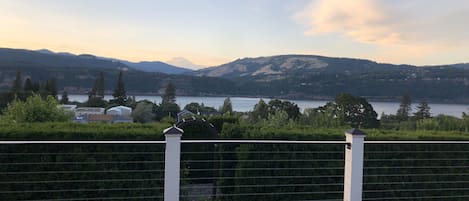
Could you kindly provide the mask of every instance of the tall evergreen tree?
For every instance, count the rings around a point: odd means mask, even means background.
[[[261,100],[255,105],[253,110],[251,113],[250,118],[253,122],[257,122],[263,119],[267,119],[269,113],[268,108],[268,106],[263,99],[259,99]]]
[[[100,72],[97,83],[96,91],[96,95],[99,97],[104,98],[104,73],[102,72]]]
[[[64,90],[61,97],[60,103],[63,104],[68,104],[69,102],[68,94],[66,90]]]
[[[431,109],[427,102],[423,101],[417,106],[417,110],[414,114],[414,117],[417,119],[423,119],[430,118],[431,116],[430,109]]]
[[[22,84],[23,84],[21,72],[19,71],[17,71],[15,79],[12,86],[12,89],[11,89],[14,94],[18,94],[22,92],[23,91],[23,87]]]
[[[174,85],[170,82],[169,82],[166,87],[163,95],[162,96],[162,103],[175,103],[176,101],[176,90]]]
[[[224,101],[223,105],[220,110],[221,113],[226,114],[231,114],[233,111],[232,107],[232,103],[229,97],[227,97]]]
[[[119,73],[115,89],[114,90],[113,97],[115,98],[111,101],[114,103],[121,105],[126,105],[127,101],[125,86],[123,79],[123,74],[122,69]]]
[[[34,87],[32,82],[30,78],[27,78],[25,81],[24,86],[24,90],[25,92],[30,93],[34,91]]]
[[[45,90],[46,96],[49,95],[50,95],[56,99],[58,99],[57,94],[58,96],[57,88],[56,79],[54,78],[47,80],[45,84]]]
[[[410,95],[406,93],[406,94],[403,95],[401,99],[400,106],[396,114],[397,118],[402,121],[405,120],[407,120],[409,116],[412,109],[411,106],[411,100]]]

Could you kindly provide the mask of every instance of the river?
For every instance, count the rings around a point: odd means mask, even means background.
[[[445,104],[429,103],[432,115],[444,114],[457,117],[461,117],[463,112],[468,112],[469,105],[455,104]],[[206,106],[217,108],[221,107],[226,97],[207,97],[185,96],[178,96],[176,99],[176,103],[181,107],[193,102],[202,103]],[[252,111],[255,104],[257,104],[260,98],[231,97],[230,97],[234,111],[243,112]],[[399,102],[370,102],[376,112],[380,115],[384,112],[386,114],[395,114],[399,106]],[[302,111],[306,108],[313,108],[324,105],[327,101],[309,100],[288,100],[297,104]],[[161,102],[161,96],[135,96],[136,100],[148,100],[157,103]],[[69,95],[69,100],[72,101],[84,102],[88,99],[87,95]],[[106,94],[105,99],[107,100],[112,99],[112,96]],[[413,103],[412,107],[414,111],[417,105]],[[262,98],[267,102],[271,99],[266,98]]]

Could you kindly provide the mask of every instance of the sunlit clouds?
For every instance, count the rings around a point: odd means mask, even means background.
[[[338,0],[318,0],[310,2],[307,8],[296,14],[296,19],[306,26],[305,35],[311,37],[327,34],[338,34],[342,37],[355,41],[376,46],[379,51],[370,56],[375,59],[389,62],[432,63],[432,59],[427,59],[435,54],[444,55],[451,52],[456,57],[461,54],[456,51],[468,50],[468,39],[469,27],[464,19],[469,19],[469,2],[461,0],[437,1],[422,0],[412,1],[356,0],[346,1]],[[440,61],[437,63],[445,63]]]
[[[340,57],[355,57],[375,60],[379,62],[404,63],[419,65],[469,62],[467,55],[469,51],[469,27],[466,22],[469,17],[469,1],[463,0],[303,0],[292,1],[272,0],[201,0],[197,1],[175,0],[141,0],[137,1],[115,0],[43,0],[39,1],[17,0],[0,0],[0,47],[32,49],[50,49],[56,52],[86,53],[135,61],[170,61],[174,58],[180,57],[190,62],[174,62],[189,65],[193,63],[204,66],[214,66],[240,58],[266,56],[282,54],[315,54]]]

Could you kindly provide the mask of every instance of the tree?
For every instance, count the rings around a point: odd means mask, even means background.
[[[63,109],[57,107],[58,103],[56,99],[51,96],[47,96],[47,97],[44,101],[40,95],[34,95],[29,97],[24,101],[15,100],[8,106],[2,119],[9,122],[18,123],[44,122],[61,122],[70,121],[72,114],[63,110]]]
[[[203,106],[205,105],[203,103],[201,104],[193,102],[194,103],[190,103],[185,106],[184,109],[188,110],[193,113],[203,115],[209,113],[214,113],[218,111],[215,108]]]
[[[175,103],[176,101],[176,90],[174,85],[170,82],[166,85],[166,87],[164,93],[162,96],[162,103]]]
[[[64,90],[61,97],[60,102],[62,104],[68,104],[69,102],[68,94],[66,90]]]
[[[122,69],[119,73],[115,89],[114,90],[113,97],[115,98],[110,102],[120,105],[126,105],[127,101],[125,86],[123,79],[123,74]]]
[[[254,106],[254,108],[250,115],[250,119],[254,122],[260,122],[258,121],[267,119],[269,114],[268,110],[268,106],[264,101],[263,99],[260,99],[258,103]]]
[[[398,109],[396,114],[397,118],[401,121],[403,121],[407,120],[412,109],[411,106],[411,100],[410,95],[406,93],[402,96],[399,109]]]
[[[232,103],[229,97],[227,97],[224,101],[224,102],[221,108],[220,107],[220,112],[223,114],[231,114],[233,111],[232,107]]]
[[[361,97],[357,97],[350,94],[338,94],[335,99],[335,105],[338,117],[342,119],[344,123],[346,123],[355,128],[375,128],[379,127],[379,122],[377,119],[377,114],[374,110],[372,106],[367,101],[367,100]]]
[[[156,119],[159,120],[165,117],[177,118],[177,113],[181,112],[180,111],[180,107],[175,103],[161,103],[157,109],[156,114]]]
[[[270,114],[274,114],[280,111],[285,111],[287,114],[289,118],[289,119],[296,120],[298,119],[301,113],[299,108],[296,104],[289,101],[283,101],[278,99],[274,99],[274,100],[269,101],[268,106],[268,113]]]
[[[26,93],[30,93],[34,92],[34,87],[32,82],[30,78],[27,78],[25,81],[24,86],[24,90]]]
[[[101,71],[97,80],[96,92],[96,96],[103,98],[104,98],[104,75],[102,71]]]
[[[11,89],[14,94],[19,94],[23,91],[23,87],[22,84],[23,84],[21,72],[19,71],[17,71],[15,79],[12,86],[12,89]]]
[[[134,122],[143,123],[151,122],[154,118],[155,114],[154,113],[154,104],[148,101],[142,101],[137,103],[135,109],[133,110],[131,115],[134,121]]]
[[[415,119],[419,120],[420,119],[426,119],[431,117],[430,108],[427,102],[423,101],[417,106],[416,110],[417,110],[414,114]]]
[[[57,95],[58,94],[57,89],[56,79],[54,78],[53,78],[46,81],[44,89],[45,89],[45,95],[43,96],[47,97],[49,95],[55,98],[56,99],[58,98]]]

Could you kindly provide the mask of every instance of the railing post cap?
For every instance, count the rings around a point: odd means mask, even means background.
[[[164,130],[163,133],[165,135],[181,135],[185,132],[183,130],[179,128],[174,125]]]
[[[345,134],[348,134],[354,136],[366,136],[366,134],[362,131],[358,129],[354,128],[353,129],[346,131]]]

